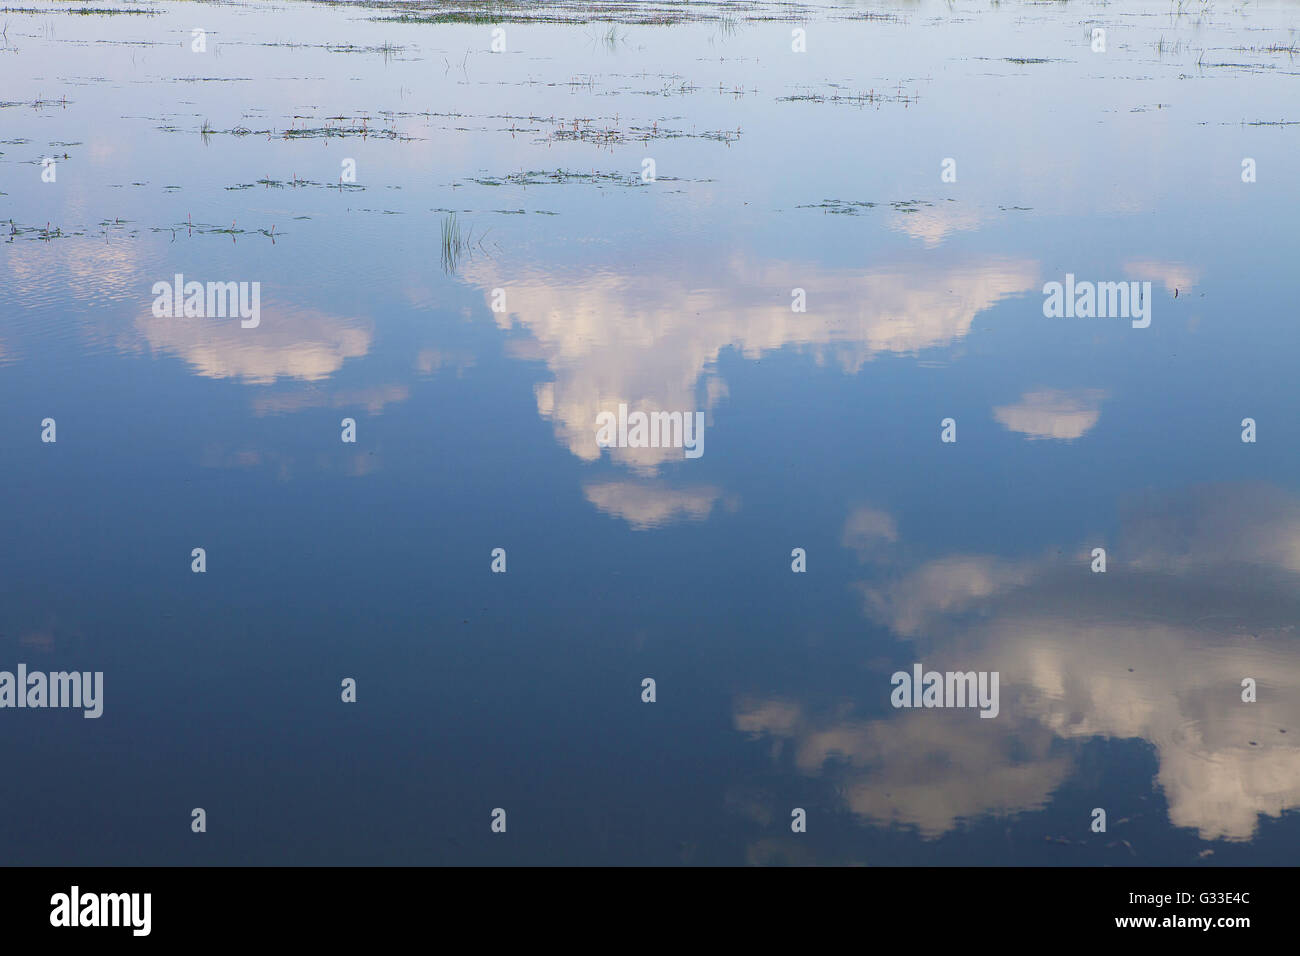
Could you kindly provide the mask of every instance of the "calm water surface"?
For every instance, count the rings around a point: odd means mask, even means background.
[[[430,22],[429,10],[300,3],[120,5],[134,15],[76,15],[72,4],[30,0],[29,12],[0,12],[0,541],[0,669],[103,671],[104,711],[0,709],[0,861],[13,864],[641,863],[1076,864],[1294,863],[1300,840],[1300,412],[1296,400],[1296,219],[1300,209],[1300,4],[1123,3],[636,4],[584,14],[582,6],[510,7],[502,22]],[[619,406],[705,411],[705,453],[596,446],[595,416]],[[924,667],[1001,674],[1000,713],[891,707],[891,673]],[[1115,318],[1044,318],[1044,282],[1150,281],[1150,327]],[[186,280],[260,282],[261,321],[154,316],[153,284]],[[488,828],[496,807],[509,812],[506,836]],[[507,574],[490,572],[492,549],[507,550]],[[791,833],[791,809],[807,810],[807,833]],[[1106,574],[1090,572],[1093,548],[1107,549]]]

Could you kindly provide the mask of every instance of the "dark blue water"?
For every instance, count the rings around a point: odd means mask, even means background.
[[[640,19],[525,23],[530,6],[505,16],[505,52],[491,52],[493,23],[392,22],[390,10],[348,5],[131,5],[154,15],[92,16],[39,0],[40,13],[0,13],[0,220],[0,670],[103,672],[103,710],[0,708],[0,861],[15,864],[649,864],[1289,864],[1300,844],[1300,414],[1295,400],[1298,5],[1123,4],[642,5]],[[596,416],[619,407],[705,412],[704,450],[598,447]],[[1000,674],[999,712],[891,706],[891,675],[913,668]],[[1149,328],[1122,317],[1046,318],[1043,285],[1071,276],[1095,282],[1149,282]],[[154,283],[260,282],[260,322],[154,314]]]

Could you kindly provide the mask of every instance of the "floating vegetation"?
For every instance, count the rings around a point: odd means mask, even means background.
[[[260,179],[253,183],[243,183],[225,187],[229,191],[236,191],[252,189],[259,187],[280,189],[285,188],[318,188],[337,189],[341,191],[364,190],[365,186],[360,184],[340,181],[336,183],[323,183],[295,177],[289,181],[274,180],[269,178]]]
[[[492,3],[478,5],[460,4],[462,9],[435,11],[406,12],[370,18],[376,21],[407,24],[462,24],[495,25],[510,23],[524,23],[580,24],[612,19],[612,15],[584,14],[578,11],[567,13],[559,9],[547,10],[534,5],[530,8]],[[664,14],[638,17],[634,12],[631,17],[632,22],[644,24],[673,25],[695,19],[687,16]],[[416,8],[422,5],[417,3],[408,5]]]
[[[657,89],[632,91],[642,95],[669,96],[688,95],[698,91],[700,87],[685,80],[674,77]]]
[[[819,92],[808,89],[804,91],[776,98],[776,102],[803,102],[844,104],[858,106],[877,105],[883,103],[900,103],[907,105],[917,102],[919,98],[918,94],[907,95],[902,92],[901,86],[894,92],[872,89],[856,92],[849,92],[833,84],[829,88],[831,92]]]
[[[833,199],[829,199],[816,204],[799,205],[795,208],[808,209],[820,209],[826,213],[844,215],[859,215],[862,211],[882,206],[886,206],[898,212],[907,213],[914,213],[923,208],[930,207],[934,204],[923,200],[896,201],[887,203],[879,203],[864,201],[849,201]]]
[[[98,223],[100,234],[104,236],[106,242],[111,237],[116,239],[127,238],[136,238],[139,233],[138,229],[128,229],[132,221],[119,218],[109,220],[103,220]]]
[[[532,171],[512,173],[502,177],[491,177],[473,178],[469,180],[477,185],[490,186],[519,185],[525,186],[553,184],[588,183],[630,184],[631,176],[622,173],[580,172],[557,169],[553,171]]]
[[[857,215],[863,210],[875,208],[877,204],[873,202],[834,200],[824,200],[820,203],[799,205],[795,208],[812,209],[819,209],[832,214]]]
[[[381,55],[386,58],[395,58],[405,51],[406,47],[386,42],[378,45],[362,46],[348,43],[334,44],[325,44],[324,48],[329,52],[340,53],[357,53]]]
[[[787,0],[758,0],[745,4],[731,2],[693,3],[680,0],[639,0],[635,2],[592,2],[588,0],[557,0],[545,3],[528,0],[413,0],[387,3],[374,0],[322,0],[333,4],[385,9],[392,11],[371,18],[378,21],[411,24],[455,24],[496,25],[514,23],[588,24],[599,23],[664,26],[696,22],[738,23],[742,21],[803,22],[814,8]],[[889,20],[898,18],[888,14],[845,11],[833,15],[843,19],[864,19]]]
[[[47,100],[40,98],[30,101],[0,101],[0,108],[25,107],[29,107],[33,109],[43,109],[55,106],[66,107],[68,103],[66,96],[56,100]]]
[[[47,222],[44,226],[20,226],[11,218],[6,231],[0,223],[0,233],[4,233],[6,242],[12,242],[17,239],[46,241],[86,236],[85,229],[76,229],[65,231],[62,227],[54,226]]]
[[[649,126],[629,126],[625,128],[609,124],[608,120],[604,121],[607,125],[596,125],[599,121],[588,119],[575,119],[570,122],[560,121],[542,142],[584,142],[602,146],[663,139],[690,138],[706,139],[730,144],[739,140],[741,129],[733,130],[690,132],[663,127],[656,120]]]
[[[510,22],[517,23],[532,23],[545,22],[562,23],[579,22],[562,16],[524,15],[514,16],[476,11],[450,11],[443,13],[406,13],[370,18],[374,21],[407,24],[438,24],[455,23],[492,25]]]
[[[342,138],[381,139],[401,141],[411,141],[415,138],[405,135],[392,128],[381,126],[373,127],[369,125],[369,117],[329,117],[325,126],[301,126],[294,125],[278,130],[273,128],[257,129],[240,126],[218,131],[206,119],[198,131],[205,140],[216,135],[227,135],[241,137],[255,135],[289,140]],[[180,132],[178,127],[164,125],[156,128],[165,132]],[[294,123],[304,117],[294,117]]]
[[[502,176],[471,177],[468,181],[483,186],[579,184],[612,185],[635,187],[649,184],[637,173],[600,172],[594,171],[586,172],[559,169],[551,171],[523,171]],[[675,182],[680,181],[709,182],[713,180],[682,180],[676,177],[657,176],[657,182]]]
[[[171,233],[173,242],[182,231],[187,237],[213,235],[228,235],[234,239],[240,236],[259,235],[270,238],[272,242],[286,234],[276,231],[274,224],[270,229],[260,228],[248,230],[238,227],[234,220],[229,227],[194,222],[190,219],[172,226],[152,227],[154,233]]]
[[[303,128],[291,127],[280,134],[283,139],[308,139],[358,137],[410,141],[412,137],[402,135],[393,129],[371,128],[364,124],[360,126],[332,126]]]
[[[522,134],[543,134],[534,141],[540,144],[560,142],[583,142],[599,146],[609,146],[658,140],[687,138],[708,140],[728,144],[739,141],[743,130],[682,130],[663,125],[661,120],[654,120],[648,125],[624,125],[618,116],[565,118],[554,116],[496,114],[481,118],[507,123],[509,125],[493,127],[485,125],[475,127],[451,126],[442,128],[462,132],[471,130],[506,132],[514,136]],[[464,113],[429,113],[399,115],[459,119],[469,118]]]
[[[520,208],[518,209],[504,209],[484,210],[484,212],[506,215],[524,215],[530,213],[535,215],[556,216],[560,213],[548,210],[528,210]],[[454,214],[458,212],[471,212],[471,210],[453,210],[445,208],[435,208],[430,211],[437,213]]]
[[[154,9],[134,9],[89,7],[69,8],[50,7],[42,8],[12,7],[0,7],[0,13],[9,14],[35,14],[39,15],[60,14],[91,16],[135,15],[150,16],[158,15],[161,11]]]
[[[836,15],[840,19],[851,20],[885,22],[898,22],[902,21],[902,17],[897,14],[866,11],[845,11]]]
[[[350,43],[329,42],[325,43],[315,43],[284,41],[265,41],[246,45],[250,45],[270,48],[293,49],[320,49],[336,53],[355,53],[380,55],[386,58],[397,58],[406,51],[406,46],[387,42],[376,45],[363,46]]]
[[[929,202],[918,200],[910,200],[906,201],[896,201],[889,204],[895,211],[905,213],[914,213],[918,211],[922,208],[931,207],[933,204]]]

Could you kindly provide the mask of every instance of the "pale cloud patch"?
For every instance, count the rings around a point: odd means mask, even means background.
[[[1167,292],[1171,294],[1176,290],[1187,291],[1196,285],[1199,277],[1198,271],[1192,266],[1182,263],[1145,259],[1147,260],[1130,260],[1124,264],[1125,274],[1135,280],[1158,281],[1163,283]]]
[[[386,405],[400,403],[408,400],[410,393],[408,386],[396,384],[389,384],[356,389],[347,389],[332,391],[315,390],[264,395],[253,399],[251,405],[256,415],[262,415],[294,412],[308,408],[325,407],[352,409],[361,409],[373,415],[380,414]]]
[[[787,695],[738,699],[733,708],[734,728],[752,738],[775,740],[774,761],[788,755],[796,773],[827,777],[849,810],[875,825],[911,826],[931,839],[973,820],[1041,809],[1074,772],[1081,746],[1097,738],[1145,741],[1153,750],[1171,825],[1192,830],[1202,840],[1248,841],[1256,837],[1261,817],[1276,818],[1300,806],[1300,663],[1295,653],[1300,617],[1300,498],[1265,485],[1222,484],[1146,498],[1125,517],[1117,561],[1105,575],[1091,573],[1082,547],[1024,562],[976,555],[938,558],[890,582],[862,586],[869,612],[884,622],[928,668],[1000,672],[1001,714],[986,722],[968,710],[886,710],[885,717],[857,718],[842,704],[814,713]],[[866,708],[878,713],[892,690],[885,664],[865,693],[879,695]],[[1258,681],[1258,701],[1243,703],[1241,682],[1248,676]]]
[[[898,532],[894,519],[886,512],[866,506],[855,508],[847,517],[842,534],[842,545],[857,552],[860,558],[865,559],[885,544],[892,544],[898,540]]]
[[[938,245],[953,232],[977,230],[982,222],[980,215],[972,209],[951,207],[921,207],[912,212],[896,212],[891,216],[890,227],[922,242],[927,247],[932,248]]]
[[[1064,391],[1049,389],[1026,392],[1016,403],[994,408],[994,418],[1009,430],[1026,435],[1031,440],[1049,439],[1070,440],[1082,437],[1096,424],[1100,416],[1100,404],[1107,394],[1100,390]]]
[[[583,487],[584,495],[598,510],[625,520],[634,530],[646,530],[681,520],[700,521],[706,519],[722,495],[721,489],[710,486],[700,486],[676,488],[655,482],[609,481],[589,483]],[[724,502],[728,508],[736,508],[736,500],[732,498]]]
[[[458,375],[475,365],[475,357],[467,353],[453,352],[448,352],[433,348],[424,348],[418,352],[415,364],[416,369],[422,374],[429,375],[444,369],[454,370]]]
[[[929,562],[895,582],[885,585],[864,585],[860,586],[869,615],[882,621],[900,635],[911,635],[922,629],[935,617],[964,612],[980,603],[1024,585],[1032,579],[1035,570],[1032,563],[1006,561],[992,556],[966,555],[948,557]]]
[[[150,313],[137,318],[135,325],[152,349],[181,357],[199,376],[222,379],[229,378],[252,384],[270,384],[281,378],[315,381],[325,379],[339,370],[347,359],[363,357],[370,349],[373,332],[355,321],[293,306],[274,304],[262,306],[262,324],[256,329],[242,329],[238,320],[156,317]]]
[[[832,356],[850,375],[881,353],[910,353],[949,345],[966,335],[976,316],[1004,299],[1037,289],[1038,265],[1022,260],[992,259],[950,266],[909,266],[868,271],[828,270],[817,264],[777,262],[752,263],[738,255],[715,267],[723,274],[653,274],[641,272],[541,270],[485,259],[464,264],[461,275],[482,288],[489,304],[492,288],[509,284],[511,314],[493,318],[503,328],[524,329],[533,342],[527,347],[512,342],[512,352],[545,362],[553,378],[535,387],[538,415],[552,423],[557,439],[581,460],[594,461],[602,455],[596,440],[596,416],[626,403],[631,410],[689,411],[701,409],[700,383],[709,376],[723,350],[732,349],[751,359],[790,346]],[[683,457],[680,448],[609,448],[613,461],[648,476]],[[790,307],[790,289],[810,289],[809,311],[795,314]],[[723,397],[716,388],[702,398],[710,409]]]

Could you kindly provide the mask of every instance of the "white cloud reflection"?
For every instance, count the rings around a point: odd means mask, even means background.
[[[914,645],[915,660],[957,669],[998,670],[1002,677],[1002,713],[988,722],[965,711],[898,711],[881,720],[817,714],[784,697],[737,701],[734,726],[745,733],[787,740],[795,747],[794,765],[803,773],[838,773],[837,785],[848,808],[872,823],[912,825],[928,838],[943,834],[968,819],[1039,809],[1071,774],[1077,745],[1094,737],[1145,740],[1153,747],[1172,825],[1193,829],[1201,839],[1250,840],[1261,816],[1276,817],[1300,804],[1300,660],[1295,653],[1300,606],[1300,500],[1269,486],[1227,485],[1198,488],[1174,497],[1150,500],[1133,509],[1105,576],[1089,572],[1087,551],[1015,562],[988,555],[952,556],[931,560],[893,582],[862,585],[866,613]],[[1260,682],[1257,703],[1241,702],[1241,680],[1249,676]],[[882,701],[890,689],[884,674],[879,689]]]

